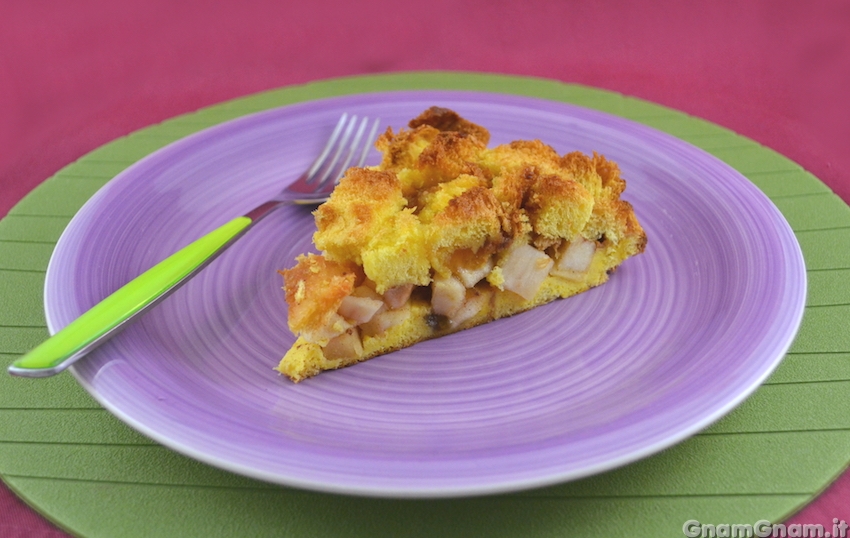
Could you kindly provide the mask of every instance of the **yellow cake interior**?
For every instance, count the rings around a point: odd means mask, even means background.
[[[599,155],[575,152],[561,155],[540,140],[518,141],[488,149],[489,131],[449,110],[432,106],[397,133],[389,128],[376,142],[384,157],[377,167],[349,169],[332,194],[314,213],[317,229],[313,239],[320,253],[300,256],[293,267],[282,272],[289,311],[288,326],[298,338],[276,368],[296,382],[326,370],[343,367],[426,340],[506,317],[602,284],[624,260],[643,251],[647,240],[630,204],[620,198],[626,185],[616,164]]]

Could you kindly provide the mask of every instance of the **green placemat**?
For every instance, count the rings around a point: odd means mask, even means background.
[[[330,80],[253,95],[163,122],[107,144],[60,171],[24,198],[0,224],[0,355],[4,367],[47,336],[42,307],[42,287],[48,259],[62,230],[85,201],[110,178],[140,158],[187,134],[248,113],[312,99],[362,92],[417,89],[479,90],[525,95],[577,104],[636,120],[704,148],[745,174],[777,204],[798,236],[808,267],[809,295],[801,332],[783,363],[767,383],[735,411],[709,429],[660,454],[612,472],[571,483],[513,494],[448,500],[387,500],[324,494],[266,484],[218,470],[172,452],[126,427],[92,400],[67,373],[44,381],[0,376],[0,474],[6,483],[38,510],[67,531],[83,536],[296,536],[440,536],[627,536],[643,537],[682,536],[682,523],[692,519],[705,523],[754,523],[759,520],[781,521],[821,492],[850,462],[850,270],[850,209],[820,181],[786,158],[724,128],[657,105],[605,91],[539,79],[462,73],[406,73]]]

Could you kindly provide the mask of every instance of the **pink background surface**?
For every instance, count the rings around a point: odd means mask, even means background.
[[[816,175],[847,202],[850,195],[850,3],[778,1],[729,2],[619,1],[583,2],[528,0],[436,0],[406,3],[395,0],[287,2],[283,1],[201,2],[127,2],[85,1],[70,3],[0,1],[0,217],[42,181],[86,153],[129,132],[202,107],[264,90],[338,76],[416,70],[457,70],[534,76],[608,89],[656,102],[720,124],[783,154]],[[0,536],[65,536],[0,484]],[[789,522],[822,524],[829,530],[834,517],[850,521],[850,471]]]

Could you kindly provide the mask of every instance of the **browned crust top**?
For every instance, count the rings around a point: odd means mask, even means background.
[[[424,275],[424,281],[453,267],[478,262],[481,256],[507,249],[518,239],[545,250],[580,237],[588,240],[622,243],[620,251],[632,255],[643,251],[647,240],[631,205],[619,198],[626,185],[618,166],[601,155],[576,152],[559,155],[554,148],[538,140],[520,140],[488,149],[489,132],[448,109],[431,106],[396,134],[390,127],[375,144],[385,155],[378,167],[349,169],[327,202],[315,211],[317,230],[314,241],[324,254],[299,258],[297,267],[283,272],[292,328],[307,327],[327,321],[319,312],[336,309],[338,304],[366,274],[381,290],[406,283],[392,281],[395,274]],[[385,264],[397,263],[411,252],[420,253],[404,274]],[[453,256],[453,250],[464,250],[464,257]],[[299,301],[305,292],[311,296],[311,301]]]

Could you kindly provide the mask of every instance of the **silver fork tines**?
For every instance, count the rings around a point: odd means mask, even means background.
[[[245,215],[255,221],[280,204],[317,204],[325,201],[339,179],[350,166],[363,166],[377,134],[380,120],[371,121],[371,128],[369,118],[365,117],[358,122],[358,116],[344,113],[335,126],[326,144],[315,161],[302,176],[282,190],[273,200],[262,205]]]
[[[379,125],[379,120],[375,120],[365,141],[363,137],[369,123],[369,118],[365,117],[358,123],[358,116],[344,113],[335,127],[326,145],[308,171],[285,191],[295,191],[301,196],[306,193],[322,193],[331,190],[333,185],[350,166],[362,166],[365,161]],[[329,180],[333,179],[334,183],[328,184]],[[310,185],[309,190],[305,185]]]

